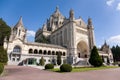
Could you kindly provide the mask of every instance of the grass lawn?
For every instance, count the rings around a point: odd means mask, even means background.
[[[113,68],[118,68],[118,66],[103,66],[101,67],[76,67],[72,69],[72,72],[81,72],[85,71],[98,70],[106,69]],[[58,68],[54,68],[56,69],[50,69],[50,71],[56,72],[60,72],[60,69]]]

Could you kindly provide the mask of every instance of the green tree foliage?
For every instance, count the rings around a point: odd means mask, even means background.
[[[43,57],[41,57],[39,65],[40,64],[42,66],[44,66],[45,62]]]
[[[60,51],[57,55],[57,64],[60,65],[61,65],[61,56]]]
[[[117,46],[113,46],[111,49],[111,50],[113,54],[114,62],[120,61],[120,46],[116,45]]]
[[[94,46],[91,52],[90,59],[89,60],[90,64],[94,66],[95,67],[103,66],[102,65],[103,63],[101,58],[98,53],[98,51],[96,47],[97,46]]]
[[[4,69],[4,67],[3,63],[0,63],[0,75],[1,75]]]
[[[7,35],[7,39],[9,39],[10,34],[11,30],[11,28],[7,25],[5,21],[2,20],[2,18],[0,18],[0,46],[3,46],[4,39]]]
[[[8,58],[7,56],[7,52],[8,51],[4,50],[3,46],[0,46],[0,63],[1,63],[7,64]]]

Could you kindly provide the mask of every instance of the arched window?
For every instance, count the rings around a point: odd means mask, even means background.
[[[48,51],[48,55],[51,55],[51,51]]]
[[[86,59],[88,57],[86,53],[85,56]]]
[[[66,55],[64,51],[63,54],[64,57]]]
[[[21,49],[20,46],[15,46],[13,50],[13,52],[21,53]]]
[[[39,54],[42,54],[42,50],[39,50]]]
[[[56,51],[56,55],[58,55],[58,51]]]
[[[78,53],[78,57],[80,58],[80,53]]]
[[[29,49],[29,53],[32,54],[33,53],[33,49]]]
[[[21,30],[19,30],[19,35],[20,37]]]
[[[20,52],[21,54],[21,47],[17,45],[17,47],[16,45],[13,49],[13,51],[10,56],[11,56],[11,60],[16,62],[20,60],[21,56]]]
[[[55,55],[55,51],[52,51],[52,55]]]
[[[34,54],[37,54],[38,52],[38,50],[36,48],[34,51]]]
[[[45,56],[47,53],[47,51],[45,49],[43,53]]]
[[[59,52],[62,57],[62,52],[61,51]]]

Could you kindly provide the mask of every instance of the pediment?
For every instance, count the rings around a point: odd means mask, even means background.
[[[80,19],[75,20],[77,26],[86,27],[87,27],[87,26],[83,19],[82,18],[78,18]]]

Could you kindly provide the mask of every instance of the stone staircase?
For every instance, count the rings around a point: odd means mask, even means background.
[[[89,66],[88,59],[86,58],[79,58],[75,64],[73,65],[76,66]]]

